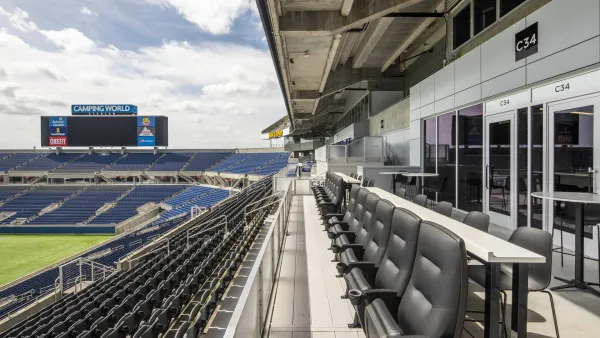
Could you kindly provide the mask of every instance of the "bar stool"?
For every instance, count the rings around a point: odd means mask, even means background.
[[[413,186],[415,191],[415,196],[418,192],[417,185],[417,178],[414,176],[413,176],[405,183],[405,187],[407,190],[409,199],[412,200],[414,197],[412,190]]]

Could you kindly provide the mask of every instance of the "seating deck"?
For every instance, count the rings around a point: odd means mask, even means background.
[[[345,283],[343,279],[335,277],[336,270],[332,252],[328,249],[330,242],[318,216],[316,202],[312,195],[296,195],[294,199],[288,230],[289,234],[286,240],[268,337],[285,338],[310,337],[320,338],[365,337],[361,329],[348,329],[347,324],[353,321],[354,310],[349,300],[339,298],[345,289]],[[597,337],[597,327],[600,323],[600,305],[594,296],[580,291],[553,292],[561,336],[586,338]],[[541,293],[530,293],[528,305],[528,337],[555,337],[548,297]],[[484,289],[470,282],[469,291],[468,310],[482,310],[484,303]],[[569,277],[573,274],[573,257],[565,256],[565,267],[560,267],[560,256],[555,252],[553,259],[553,275]],[[483,337],[483,323],[465,322],[462,337]],[[586,274],[591,281],[597,278],[597,262],[586,261]],[[467,318],[483,319],[482,314],[467,314]],[[502,238],[500,229],[491,229],[495,226],[491,224],[490,233],[496,233]],[[455,212],[452,217],[458,220],[464,217]],[[509,314],[511,297],[509,292],[507,310]],[[507,323],[510,327],[510,314],[507,319]]]

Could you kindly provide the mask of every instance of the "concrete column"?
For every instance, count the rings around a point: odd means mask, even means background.
[[[179,177],[177,176],[174,177],[175,181],[175,184],[179,183]]]

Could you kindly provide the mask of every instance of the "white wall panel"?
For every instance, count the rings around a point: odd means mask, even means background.
[[[477,85],[462,91],[455,94],[455,107],[458,107],[481,99],[481,85]]]
[[[521,67],[508,73],[483,83],[482,86],[482,98],[489,97],[501,93],[526,85],[526,72],[525,67]]]
[[[597,37],[577,45],[527,65],[527,83],[530,84],[590,65],[600,62],[600,38]]]
[[[421,85],[420,83],[410,88],[410,111],[420,108],[421,104],[421,98],[420,91]]]
[[[537,53],[527,58],[527,64],[597,36],[600,34],[600,1],[596,0],[555,0],[532,13],[526,19],[526,24],[529,26],[538,21],[538,30],[539,36],[538,49]]]
[[[454,94],[454,63],[451,63],[434,74],[435,101],[443,99],[453,94]]]
[[[454,102],[454,95],[450,96],[435,102],[434,106],[434,110],[435,114],[436,114],[449,110],[453,109],[455,107]]]
[[[420,139],[421,135],[421,122],[420,120],[410,121],[410,139]]]
[[[435,86],[434,75],[431,75],[431,76],[427,78],[421,82],[421,90],[420,94],[421,100],[421,107],[422,107],[429,104],[434,102],[435,96]]]
[[[417,110],[411,110],[410,113],[410,121],[416,120],[420,119],[421,116],[420,109],[415,109]]]
[[[421,113],[421,118],[424,118],[434,115],[434,105],[433,103],[423,107],[420,109]]]
[[[420,152],[421,140],[419,139],[412,139],[414,140],[410,140],[410,165],[413,166],[420,166],[421,164],[421,150]]]
[[[481,83],[481,47],[478,47],[458,59],[454,62],[455,86],[455,91],[459,92]]]
[[[515,34],[525,28],[525,20],[523,19],[500,33],[493,38],[485,42],[481,47],[481,61],[482,81],[487,81],[525,65],[525,59],[515,62],[515,54],[514,50]]]

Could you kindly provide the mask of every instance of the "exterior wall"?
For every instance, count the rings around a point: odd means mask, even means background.
[[[347,138],[354,138],[354,124],[351,124],[338,132],[334,135],[333,139],[333,143],[343,140]]]
[[[447,66],[410,88],[410,165],[419,166],[421,161],[421,119],[475,104],[488,99],[492,100],[498,97],[522,90],[529,86],[533,87],[555,77],[587,67],[597,66],[600,62],[600,2],[596,0],[579,0],[575,3],[570,0],[554,0],[519,21]],[[519,61],[515,61],[514,48],[515,34],[537,21],[539,34],[538,53]]]

